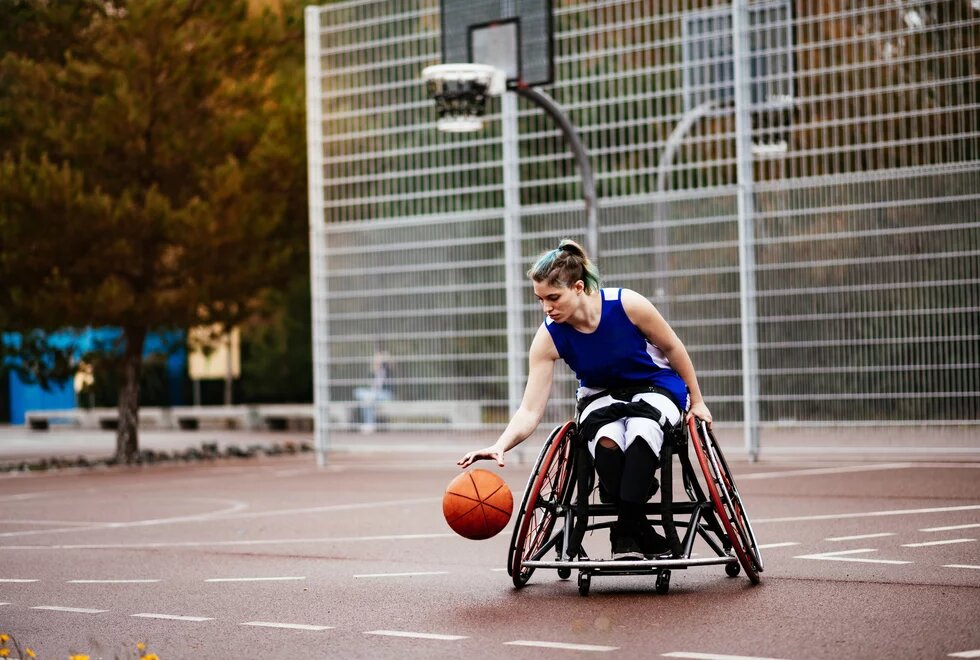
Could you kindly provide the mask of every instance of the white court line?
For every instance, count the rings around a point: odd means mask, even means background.
[[[781,471],[740,474],[737,481],[759,479],[769,479],[773,478],[818,475],[836,474],[860,472],[901,469],[916,467],[916,464],[906,462],[902,463],[889,463],[866,465],[802,469]]]
[[[601,652],[607,652],[616,650],[620,647],[580,644],[576,644],[557,642],[534,641],[528,640],[517,640],[504,643],[507,645],[546,648],[566,650]]]
[[[244,622],[239,625],[246,626],[250,626],[276,628],[313,631],[319,631],[333,629],[333,626],[326,626],[302,624],[267,622],[253,621],[251,622]]]
[[[500,572],[505,571],[508,569],[504,568],[491,568],[490,570],[494,572]]]
[[[959,539],[951,539],[927,542],[902,544],[902,547],[908,547],[912,548],[917,547],[935,546],[942,545],[956,544],[968,542],[975,542],[976,539],[961,538]]]
[[[427,633],[403,631],[382,630],[366,631],[364,634],[386,636],[449,641],[454,641],[468,638],[464,636]]]
[[[696,660],[775,660],[775,659],[750,656],[742,656],[715,654],[688,652],[672,652],[661,654],[665,657],[686,658]]]
[[[921,514],[926,513],[936,513],[958,511],[980,510],[980,505],[963,505],[965,506],[939,507],[916,509],[892,510],[852,513],[824,514],[815,515],[772,518],[765,518],[752,521],[753,524],[783,522],[796,522],[855,518]]]
[[[951,568],[955,568],[974,569],[980,570],[980,565],[975,565],[953,564],[948,565],[943,565],[943,567]]]
[[[93,523],[86,527],[81,527],[76,523],[68,523],[73,526],[42,530],[28,530],[0,533],[0,537],[12,537],[69,532],[74,532],[107,529],[121,529],[189,522],[211,522],[214,517],[225,514],[238,512],[248,508],[248,504],[242,501],[217,498],[183,497],[177,499],[181,500],[215,502],[229,504],[225,508],[210,512],[167,518],[141,520],[126,522]]]
[[[43,520],[6,519],[0,520],[0,524],[44,525],[87,527],[96,526],[104,523],[89,521],[72,521],[50,520]]]
[[[241,540],[227,541],[199,541],[142,543],[33,545],[0,545],[0,550],[66,550],[89,549],[141,549],[183,547],[218,547],[272,545],[291,545],[309,543],[339,543],[369,541],[381,541],[423,540],[441,538],[459,538],[455,533],[434,533],[428,534],[385,535],[352,537],[333,537]]]
[[[412,572],[390,573],[360,574],[355,574],[353,578],[373,578],[396,577],[424,576],[435,575],[445,575],[450,573],[447,571],[429,571],[427,572]]]
[[[255,577],[233,578],[215,578],[205,579],[205,582],[217,583],[226,582],[248,582],[271,581],[282,581],[305,580],[306,576],[283,576],[281,577]]]
[[[23,493],[19,494],[0,496],[0,501],[19,501],[41,497],[46,497],[51,495],[51,493]]]
[[[797,559],[807,559],[833,561],[844,561],[866,563],[892,564],[896,565],[913,563],[908,561],[845,557],[844,555],[848,555],[872,552],[877,552],[877,549],[856,549],[798,556],[793,557]]]
[[[758,545],[758,549],[768,549],[773,548],[786,547],[800,545],[800,542],[780,542],[776,543],[772,543],[768,544]]]
[[[69,584],[136,584],[157,583],[162,581],[159,579],[78,579],[65,581]]]
[[[208,617],[203,617],[183,616],[152,613],[138,613],[130,615],[131,617],[157,619],[198,622],[207,621],[215,619]]]
[[[55,606],[35,606],[30,608],[34,610],[42,610],[63,612],[78,613],[95,614],[107,612],[109,610],[84,608],[78,608]]]
[[[952,653],[948,654],[949,657],[962,658],[980,658],[980,649],[972,650]]]
[[[0,583],[34,583],[40,581],[37,579],[26,579],[4,578],[0,578]]]
[[[0,602],[0,606],[9,605],[12,603],[6,602]]]
[[[426,497],[422,498],[412,498],[360,503],[326,505],[314,507],[308,507],[243,513],[223,516],[223,520],[253,519],[263,517],[277,517],[287,515],[299,515],[313,513],[323,513],[327,512],[357,510],[393,506],[400,506],[441,501],[441,497]]]
[[[829,537],[824,540],[828,541],[848,541],[892,536],[896,533],[884,532],[881,533],[877,533],[836,537]]]
[[[941,527],[925,528],[918,530],[921,532],[930,532],[949,531],[974,528],[980,528],[980,523],[969,523],[971,524],[966,524],[947,526]]]

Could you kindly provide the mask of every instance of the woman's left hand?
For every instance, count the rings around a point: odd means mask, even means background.
[[[702,401],[691,406],[688,414],[691,415],[707,423],[709,430],[712,425],[712,417],[710,412],[705,403]]]

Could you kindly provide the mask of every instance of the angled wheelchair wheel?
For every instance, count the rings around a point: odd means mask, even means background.
[[[521,588],[528,580],[535,569],[523,565],[524,561],[534,558],[549,541],[559,515],[559,509],[568,506],[573,489],[572,432],[574,428],[574,422],[568,422],[554,430],[542,447],[527,484],[521,505],[518,510],[508,556],[508,571],[516,588]]]
[[[747,576],[753,584],[758,584],[760,580],[759,574],[763,569],[763,564],[756,540],[739,495],[732,475],[719,445],[705,423],[690,416],[688,421],[692,442],[704,475],[711,501],[728,537],[734,552]]]

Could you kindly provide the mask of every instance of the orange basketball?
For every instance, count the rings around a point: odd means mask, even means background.
[[[482,469],[475,469],[463,473],[454,478],[447,487],[443,500],[443,513],[448,524],[457,533],[466,538],[476,540],[488,539],[501,531],[509,522],[513,509],[513,496],[507,484],[495,473]]]

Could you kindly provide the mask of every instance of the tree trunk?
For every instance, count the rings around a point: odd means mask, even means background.
[[[119,394],[117,438],[115,460],[119,462],[132,463],[139,454],[138,433],[139,393],[143,354],[143,348],[146,335],[146,328],[128,328],[124,330],[125,347],[122,365],[122,376]]]

